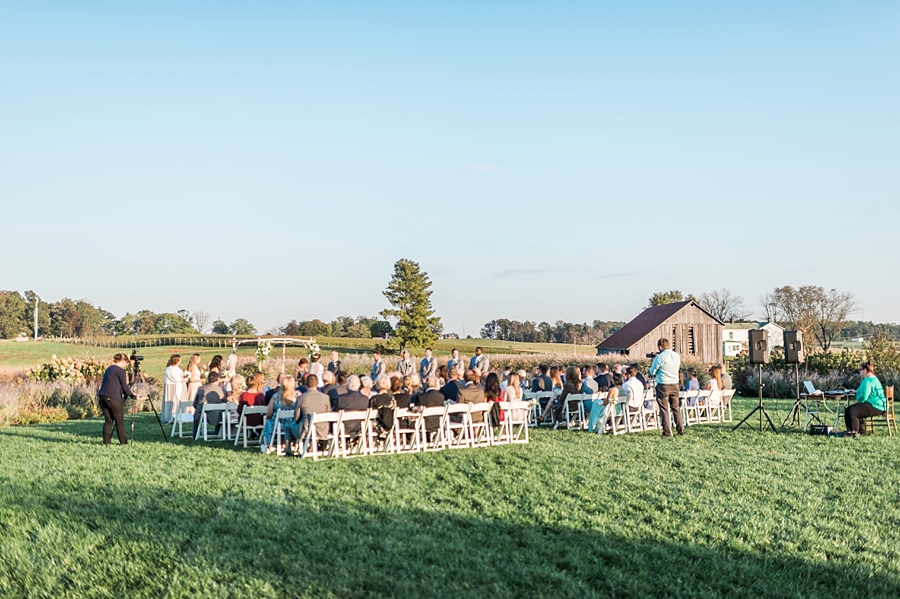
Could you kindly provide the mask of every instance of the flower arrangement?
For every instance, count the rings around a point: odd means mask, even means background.
[[[107,363],[92,357],[81,360],[70,358],[59,358],[53,354],[50,363],[45,364],[38,368],[28,370],[27,375],[29,379],[37,381],[59,381],[74,384],[99,381],[107,367]]]
[[[258,344],[256,352],[256,357],[257,363],[259,370],[262,370],[262,366],[268,358],[271,352],[272,348],[271,342],[264,340],[260,340]]]

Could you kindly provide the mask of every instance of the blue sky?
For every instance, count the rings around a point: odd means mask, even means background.
[[[854,292],[862,308],[859,318],[898,322],[897,240],[900,179],[900,5],[895,2],[615,3],[504,2],[378,3],[215,2],[147,3],[34,3],[0,6],[0,199],[2,210],[0,288],[37,290],[45,299],[87,298],[112,311],[202,309],[225,320],[246,316],[262,330],[289,320],[375,313],[386,306],[382,293],[397,258],[416,259],[434,280],[434,305],[449,331],[474,334],[491,318],[585,321],[632,318],[653,292],[675,288],[695,293],[727,287],[758,312],[758,295],[776,286],[812,284]]]

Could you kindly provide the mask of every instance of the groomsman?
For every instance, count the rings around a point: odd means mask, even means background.
[[[464,359],[460,357],[458,349],[454,348],[452,351],[452,358],[448,362],[447,366],[448,376],[450,371],[455,369],[458,373],[462,373],[466,370]]]
[[[436,377],[437,367],[437,360],[435,359],[431,348],[426,348],[425,353],[425,357],[421,360],[419,372],[420,381],[424,381],[431,377]]]
[[[489,360],[486,355],[483,354],[483,347],[476,347],[475,354],[471,359],[469,365],[469,369],[477,372],[480,377],[486,375],[489,371]]]
[[[386,372],[386,367],[381,354],[378,350],[373,353],[373,360],[374,360],[371,372],[371,379],[375,381]]]
[[[404,349],[401,353],[401,359],[398,363],[398,370],[402,377],[411,376],[415,373],[415,366],[412,360],[411,361],[409,351]]]
[[[327,370],[335,374],[341,371],[341,362],[338,350],[332,350],[330,354],[331,359],[328,365]]]

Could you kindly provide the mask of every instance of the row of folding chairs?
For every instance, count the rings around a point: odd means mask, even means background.
[[[495,403],[460,403],[424,408],[420,411],[403,408],[394,409],[394,427],[380,435],[377,426],[378,410],[326,412],[307,415],[300,427],[305,432],[296,447],[298,455],[316,460],[322,457],[348,457],[381,454],[413,453],[512,444],[525,444],[529,442],[528,420],[529,404],[523,402],[499,402],[500,422],[493,422],[491,416]],[[272,440],[277,454],[285,452],[281,419],[293,417],[292,411],[282,411],[277,415]],[[325,424],[328,431],[327,437],[320,437],[317,425]],[[348,434],[347,429],[352,422],[359,434]],[[320,448],[320,441],[324,441],[324,448]],[[429,428],[428,423],[436,424]]]
[[[261,435],[265,426],[267,406],[245,406],[239,416],[237,412],[238,405],[234,403],[201,403],[197,431],[193,431],[194,415],[192,401],[181,401],[174,412],[170,437],[182,438],[186,436],[192,436],[194,440],[215,441],[229,441],[233,439],[235,445],[242,441],[245,449],[248,445],[250,431]],[[221,414],[219,432],[209,426],[210,418],[216,412]],[[248,416],[259,416],[262,424],[254,425],[248,424]],[[188,433],[184,431],[186,423],[188,427]]]
[[[646,388],[640,407],[627,409],[623,400],[611,408],[601,403],[609,394],[599,393],[571,394],[567,396],[562,409],[562,420],[553,423],[554,428],[564,427],[568,430],[583,430],[587,429],[616,434],[656,430],[661,428],[654,388]],[[734,390],[722,391],[684,391],[680,393],[680,407],[684,423],[688,426],[709,423],[733,421],[731,401],[734,394]],[[551,401],[556,397],[557,393],[526,393],[526,398],[532,400],[533,412],[530,424],[537,425],[537,414],[541,410],[540,399]],[[591,403],[591,411],[602,410],[601,416],[594,415],[588,420],[585,403]]]

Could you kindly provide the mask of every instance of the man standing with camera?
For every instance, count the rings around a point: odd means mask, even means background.
[[[649,371],[649,375],[656,377],[656,397],[660,412],[660,419],[663,424],[663,437],[672,437],[671,424],[669,418],[669,411],[673,414],[678,435],[684,435],[684,427],[679,402],[679,384],[680,356],[670,348],[670,344],[667,339],[663,338],[658,341],[659,353],[654,357]]]
[[[124,422],[124,398],[136,398],[128,384],[125,369],[128,364],[128,357],[124,354],[118,353],[113,358],[113,364],[105,370],[98,393],[99,399],[98,403],[105,420],[103,428],[103,444],[110,445],[113,424],[115,424],[118,439],[121,445],[127,445],[127,440]]]

